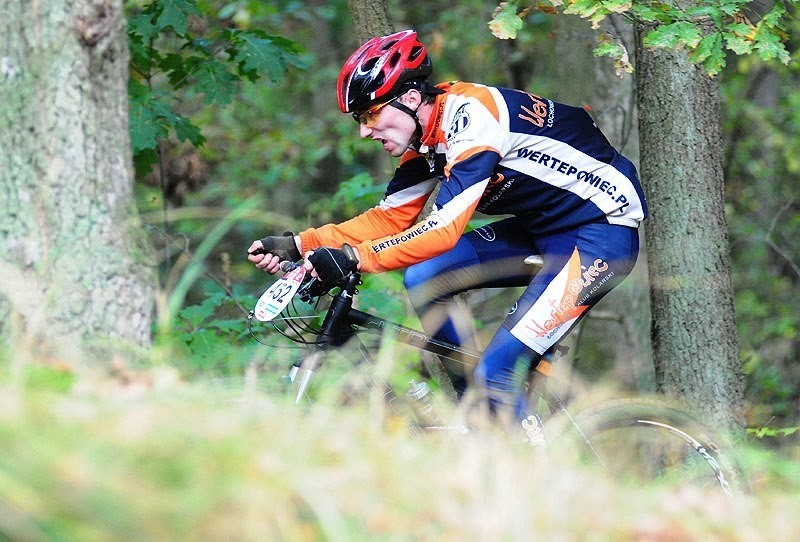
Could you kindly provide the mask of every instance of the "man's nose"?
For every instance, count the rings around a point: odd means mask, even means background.
[[[366,138],[370,136],[373,132],[373,129],[364,124],[359,124],[359,134],[361,138]]]

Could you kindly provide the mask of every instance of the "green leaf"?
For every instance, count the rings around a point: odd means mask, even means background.
[[[790,56],[779,36],[769,31],[762,27],[755,37],[755,41],[754,48],[758,51],[759,55],[762,59],[767,60],[774,58],[781,60],[785,64],[789,64]]]
[[[726,25],[725,29],[729,32],[740,35],[745,36],[751,34],[753,29],[750,24],[742,23],[733,23]]]
[[[159,29],[153,22],[152,17],[148,14],[141,14],[130,17],[128,20],[128,31],[129,35],[138,35],[146,41],[155,38],[159,31]]]
[[[227,19],[232,18],[240,7],[238,3],[234,2],[226,5],[221,8],[217,16],[221,19]]]
[[[188,19],[190,15],[202,15],[193,0],[161,0],[162,10],[156,21],[156,26],[162,30],[168,27],[172,27],[175,32],[181,36],[185,36],[188,28]]]
[[[753,42],[740,35],[734,34],[726,34],[726,47],[737,54],[742,55],[752,52],[753,48]]]
[[[625,13],[631,10],[632,4],[632,0],[607,0],[603,2],[603,7],[612,13]]]
[[[234,332],[238,334],[246,331],[247,326],[246,321],[243,317],[239,319],[231,320],[226,320],[216,319],[209,322],[207,327],[216,329],[223,333],[230,334],[228,333]]]
[[[179,316],[190,324],[192,328],[199,328],[200,326],[206,319],[214,314],[215,304],[206,302],[209,300],[201,304],[187,307],[179,311]]]
[[[152,165],[158,162],[159,158],[157,151],[153,148],[147,148],[134,153],[133,159],[135,171],[137,176],[142,177],[146,176],[152,170]]]
[[[593,52],[594,56],[608,56],[614,58],[618,57],[621,52],[621,48],[619,44],[615,42],[609,41],[602,43],[595,48]]]
[[[780,21],[786,14],[786,10],[782,4],[776,3],[772,9],[768,13],[764,15],[759,23],[760,24],[770,27],[774,27],[778,25]]]
[[[715,58],[719,58],[722,54],[722,35],[718,32],[714,32],[703,37],[695,48],[690,54],[690,58],[694,61],[700,63],[705,63],[708,59]]]
[[[218,103],[224,105],[230,103],[235,89],[235,85],[236,77],[228,71],[226,67],[221,63],[215,60],[208,60],[199,66],[196,76],[198,91],[204,94],[204,104]]]
[[[267,74],[274,83],[285,73],[286,67],[283,50],[275,45],[271,39],[263,38],[248,32],[240,32],[237,39],[238,50],[234,60],[240,63],[244,71],[252,71],[261,76]]]
[[[200,128],[194,124],[188,119],[182,116],[178,115],[174,122],[173,126],[177,136],[180,141],[188,141],[197,148],[203,146],[206,140],[202,134]]]
[[[689,58],[698,63],[703,65],[709,75],[717,75],[725,66],[725,52],[722,47],[722,34],[718,31],[703,37],[692,52],[689,53]]]
[[[186,84],[188,80],[188,76],[197,64],[196,57],[190,57],[186,58],[179,54],[170,52],[164,55],[158,65],[160,70],[166,73],[170,83],[175,89],[180,88]]]
[[[643,21],[648,22],[658,21],[667,22],[664,17],[663,11],[654,9],[648,5],[636,5],[632,7],[637,18]]]
[[[488,24],[493,35],[500,39],[516,39],[518,31],[523,27],[523,21],[517,13],[517,7],[515,3],[511,2],[501,2],[492,19]]]
[[[660,26],[648,33],[645,39],[645,43],[650,46],[671,48],[680,45],[684,45],[691,48],[697,45],[701,39],[701,35],[698,29],[694,24],[683,21],[679,21],[674,23]]]
[[[724,13],[729,16],[733,16],[741,12],[742,8],[743,0],[731,0],[733,1],[721,2],[717,8]]]
[[[165,137],[168,133],[167,128],[161,124],[152,102],[145,102],[130,100],[130,117],[129,124],[132,149],[134,153],[147,149],[156,149],[158,138]]]
[[[707,17],[712,18],[718,13],[717,9],[711,6],[705,5],[696,6],[690,7],[686,10],[686,15],[692,18],[703,17]]]

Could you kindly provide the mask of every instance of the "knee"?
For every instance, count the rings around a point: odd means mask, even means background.
[[[406,290],[411,291],[430,280],[436,276],[433,266],[429,265],[428,260],[420,263],[412,265],[406,269],[403,280]]]

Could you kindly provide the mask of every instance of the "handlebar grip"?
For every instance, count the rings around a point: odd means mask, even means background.
[[[286,273],[287,273],[297,268],[300,264],[286,260],[282,261],[281,261],[279,265],[281,272]]]
[[[267,253],[265,249],[263,248],[258,248],[250,252],[248,250],[247,254],[250,255],[260,255],[265,254]]]

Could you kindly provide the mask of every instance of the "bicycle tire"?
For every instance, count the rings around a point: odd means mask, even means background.
[[[571,448],[583,459],[590,459],[619,481],[637,484],[688,484],[705,489],[718,489],[731,496],[744,493],[746,486],[745,478],[733,452],[724,440],[685,412],[665,402],[645,399],[622,399],[609,401],[583,411],[575,416],[570,435]]]

